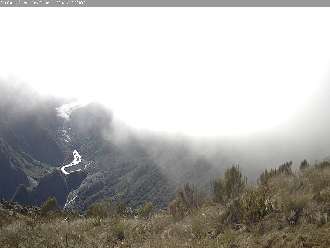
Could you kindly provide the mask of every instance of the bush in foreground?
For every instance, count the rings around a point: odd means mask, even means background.
[[[49,197],[42,205],[40,210],[41,212],[41,214],[45,215],[51,213],[49,212],[54,212],[59,210],[60,208],[58,206],[57,201],[55,197]]]
[[[243,192],[245,187],[247,183],[247,178],[243,176],[238,165],[234,166],[233,166],[225,171],[224,178],[219,178],[213,181],[212,184],[213,195],[214,199],[216,202],[225,203],[236,198],[237,197]]]

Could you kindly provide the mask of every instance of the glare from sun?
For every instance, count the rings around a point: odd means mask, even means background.
[[[0,12],[0,21],[7,24],[1,28],[0,53],[0,76],[7,80],[17,80],[29,83],[44,93],[68,97],[76,97],[85,101],[100,101],[113,110],[116,118],[135,128],[175,134],[179,133],[195,136],[228,136],[243,135],[268,130],[289,120],[291,116],[300,111],[327,78],[330,54],[330,34],[327,30],[330,19],[329,10],[323,9],[285,9],[237,8],[233,9],[185,8],[127,8],[125,9],[46,9],[41,12],[36,9]],[[294,20],[290,11],[295,11]],[[18,21],[24,19],[23,23]]]

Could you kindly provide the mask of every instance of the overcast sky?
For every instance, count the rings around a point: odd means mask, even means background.
[[[85,101],[96,100],[106,104],[113,110],[115,117],[135,128],[197,136],[236,136],[267,131],[286,122],[309,103],[328,81],[330,53],[330,9],[326,8],[167,8],[45,8],[15,9],[1,8],[0,13],[0,78],[10,81],[15,80],[31,84],[43,93],[69,97],[77,97]]]

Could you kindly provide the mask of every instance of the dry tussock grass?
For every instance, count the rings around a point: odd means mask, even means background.
[[[330,213],[330,167],[308,168],[300,172],[289,174],[277,174],[267,179],[267,184],[254,187],[248,187],[236,198],[224,204],[209,202],[197,208],[195,207],[181,219],[174,218],[170,213],[164,212],[155,213],[149,217],[149,213],[139,217],[112,214],[105,217],[99,214],[102,209],[97,209],[96,214],[85,217],[56,212],[51,212],[44,216],[11,215],[1,210],[0,241],[0,247],[32,247],[57,247],[61,248],[72,247],[82,248],[97,247],[161,247],[220,247],[227,248],[244,247],[277,248],[284,247],[288,248],[307,247],[330,247],[330,222],[327,217]],[[241,212],[233,223],[223,217],[229,213],[235,213],[236,209]],[[272,203],[272,208],[268,211],[263,210]],[[263,204],[263,199],[267,199],[267,204]]]

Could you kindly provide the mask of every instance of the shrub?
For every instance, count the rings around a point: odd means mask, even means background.
[[[178,191],[178,195],[179,199],[183,202],[187,209],[191,209],[198,208],[200,205],[200,198],[201,200],[199,193],[194,185],[187,184],[186,183],[182,189]]]
[[[240,170],[239,165],[235,165],[237,166],[233,166],[225,171],[224,181],[224,185],[227,199],[233,199],[237,197],[242,192],[245,187],[247,183],[247,178],[243,176]]]
[[[193,236],[197,239],[201,239],[206,237],[207,233],[207,229],[206,229],[204,221],[199,217],[197,216],[192,219],[192,226],[191,224],[192,232]]]
[[[315,200],[319,203],[330,203],[330,187],[326,187],[328,188],[323,189],[315,194],[313,198]]]
[[[223,203],[229,200],[231,200],[239,196],[243,191],[247,183],[247,178],[243,176],[240,170],[238,164],[237,166],[233,166],[225,171],[224,179],[219,178],[212,183],[213,195],[215,201]]]
[[[271,177],[271,176],[275,174],[277,172],[273,172],[273,170],[272,170],[269,172],[266,168],[265,171],[261,173],[261,174],[258,179],[258,182],[259,184],[265,186],[263,185],[267,185],[268,181]]]
[[[86,215],[89,217],[93,217],[104,218],[116,215],[116,211],[111,201],[109,200],[105,200],[97,203],[95,203],[88,208]]]
[[[290,162],[286,162],[278,167],[278,173],[280,174],[291,175],[293,174],[292,169],[292,161],[288,161]]]
[[[322,213],[318,212],[317,215],[317,222],[318,226],[320,226],[324,225],[328,223],[328,214],[326,213]]]
[[[42,214],[48,214],[49,212],[53,212],[59,210],[59,209],[56,198],[54,197],[49,197],[42,205],[40,210]]]
[[[293,225],[297,224],[297,223],[303,212],[303,211],[310,199],[306,196],[302,195],[295,196],[289,195],[290,196],[286,196],[283,200],[283,206],[282,204],[283,211],[289,224]]]
[[[273,211],[273,207],[272,203],[270,199],[267,195],[263,188],[257,189],[249,189],[244,192],[241,197],[233,200],[227,205],[226,210],[222,218],[222,222],[226,224],[252,224],[258,222]]]
[[[243,220],[246,224],[250,224],[255,223],[259,221],[267,215],[271,213],[273,211],[273,207],[272,203],[270,199],[263,188],[259,189],[251,189],[246,191],[243,195],[240,201],[241,212],[242,214]]]
[[[220,177],[212,182],[212,187],[213,199],[215,202],[224,203],[225,199],[225,195],[226,195],[223,181]]]
[[[103,247],[120,247],[120,242],[121,242],[126,238],[125,231],[126,226],[125,226],[123,222],[116,218],[115,218],[111,221],[111,225],[110,227],[107,231],[106,242],[107,240],[108,245]],[[109,245],[110,243],[110,246]]]
[[[305,175],[307,178],[311,186],[314,193],[317,193],[328,187],[330,187],[330,172],[329,170],[323,171],[319,171],[318,169],[316,170],[312,170],[307,172]]]
[[[201,193],[197,191],[196,187],[192,186],[189,184],[185,184],[183,187],[177,190],[176,198],[169,204],[169,210],[171,215],[176,219],[180,219],[184,217],[186,215],[190,213],[195,209],[199,208],[202,203],[202,201],[203,197]]]
[[[181,201],[177,198],[175,199],[169,203],[168,210],[169,208],[169,212],[173,217],[173,218],[178,220],[181,219],[186,215],[188,211],[185,207],[182,201]]]
[[[323,161],[315,165],[315,168],[320,169],[330,168],[330,162],[328,161]]]
[[[258,182],[259,184],[264,186],[268,184],[269,180],[270,179],[274,177],[282,174],[289,175],[293,175],[292,168],[292,161],[288,162],[286,162],[278,167],[277,169],[275,168],[273,168],[269,170],[266,169],[259,177]]]
[[[98,218],[115,217],[120,216],[124,217],[131,216],[133,215],[133,211],[129,208],[128,208],[124,202],[113,203],[110,198],[102,201],[93,204],[89,207],[86,213],[87,217],[100,217]]]
[[[227,206],[225,210],[225,211],[221,217],[220,221],[225,224],[238,224],[242,222],[243,216],[242,210],[241,203],[239,199],[233,199]]]
[[[152,203],[150,202],[145,202],[144,205],[137,210],[138,214],[138,216],[146,219],[150,218],[153,212],[154,208]]]
[[[124,240],[125,236],[124,229],[125,231],[125,227],[123,223],[122,222],[118,222],[114,224],[112,228],[113,233],[116,239],[121,241]]]
[[[118,215],[122,216],[126,216],[130,215],[130,214],[127,207],[125,203],[121,202],[120,202],[116,204],[116,208],[115,210]]]
[[[308,169],[310,166],[310,165],[306,159],[302,161],[299,168],[300,168],[301,171]]]

